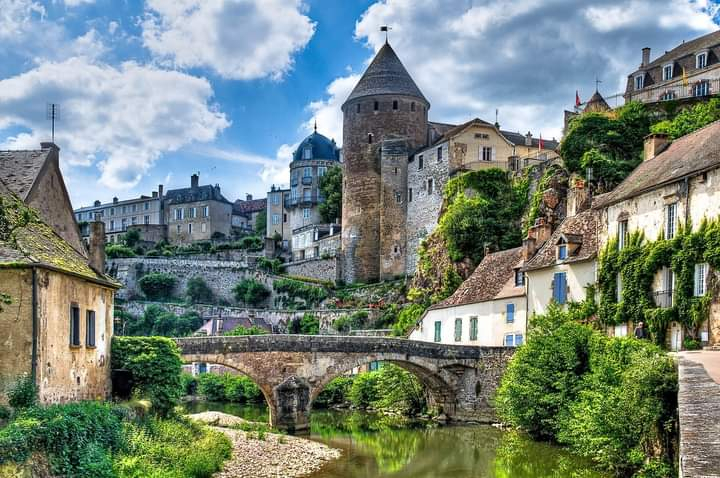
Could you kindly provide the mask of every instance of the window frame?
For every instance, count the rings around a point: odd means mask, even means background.
[[[525,285],[525,273],[520,268],[516,268],[515,271],[514,281],[515,283],[515,287],[521,287]]]
[[[458,342],[462,341],[462,318],[455,318],[454,327],[454,342]]]
[[[69,346],[72,348],[78,348],[82,346],[81,336],[80,309],[79,304],[72,302],[70,305],[70,323]]]
[[[700,297],[704,296],[707,292],[707,282],[709,270],[709,263],[695,263],[694,280],[694,284],[693,291],[695,297]]]
[[[663,65],[662,70],[662,77],[663,81],[668,81],[672,80],[674,73],[674,64],[672,63],[668,63]],[[665,73],[667,73],[668,72],[668,68],[669,68],[669,75]]]
[[[424,156],[423,154],[419,154],[418,157],[418,170],[423,170],[424,168]]]
[[[433,178],[428,178],[426,184],[426,190],[428,195],[432,195],[433,194],[434,182]]]
[[[473,315],[470,319],[469,340],[472,341],[477,341],[478,339],[478,317],[474,316]]]
[[[698,69],[703,69],[707,67],[708,52],[704,51],[706,52],[701,52],[696,54],[695,59],[695,68]],[[702,57],[702,63],[700,60]]]
[[[643,89],[644,87],[644,73],[640,75],[636,75],[634,78],[634,82],[635,90],[638,91]]]
[[[436,320],[434,323],[434,342],[438,343],[441,342],[442,338],[442,321]]]
[[[443,156],[443,148],[442,146],[438,146],[436,151],[437,161],[438,163],[442,162]]]
[[[629,237],[628,234],[628,221],[629,220],[626,219],[618,221],[617,235],[618,239],[618,250],[622,250],[627,245],[627,241]]]
[[[678,217],[677,210],[678,203],[674,202],[665,205],[665,213],[664,236],[665,240],[671,239],[675,237],[677,230],[677,221]]]
[[[96,348],[96,315],[95,311],[91,310],[86,310],[86,325],[85,344],[86,348]]]
[[[486,162],[492,162],[494,154],[493,153],[494,148],[491,146],[480,146],[480,157],[481,161]],[[486,151],[488,154],[486,155]],[[488,160],[486,157],[487,156]]]
[[[563,243],[557,245],[557,258],[559,261],[563,261],[567,259],[568,257],[567,243]]]
[[[552,294],[552,298],[558,305],[563,305],[567,303],[567,271],[558,271],[553,274]],[[562,283],[563,287],[561,289],[558,278],[563,277]]]
[[[506,303],[505,322],[507,324],[513,324],[515,321],[515,304],[513,303]]]

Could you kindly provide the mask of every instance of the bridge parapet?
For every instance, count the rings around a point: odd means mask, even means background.
[[[514,349],[502,347],[480,347],[447,345],[385,337],[274,335],[261,336],[197,337],[175,339],[186,362],[202,362],[220,364],[237,370],[253,379],[262,391],[269,405],[271,426],[301,433],[309,428],[309,414],[312,402],[330,380],[370,362],[381,361],[394,363],[414,373],[427,387],[429,404],[443,411],[452,419],[490,422],[495,419],[492,401],[497,386]]]

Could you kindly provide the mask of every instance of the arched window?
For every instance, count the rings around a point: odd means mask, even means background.
[[[411,102],[411,104],[410,108],[413,113],[415,110],[415,102]]]
[[[393,110],[398,110],[398,102],[397,100],[393,100]]]
[[[356,106],[356,112],[359,113],[361,112],[361,105],[359,102]]]
[[[371,144],[373,143],[373,135],[372,133],[368,133],[368,143]]]
[[[378,101],[374,101],[374,111],[378,111],[379,109],[379,103]]]

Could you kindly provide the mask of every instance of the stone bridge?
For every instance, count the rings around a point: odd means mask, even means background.
[[[259,386],[269,406],[271,425],[276,428],[301,433],[309,430],[309,415],[313,401],[331,380],[356,368],[374,361],[380,361],[393,363],[413,373],[426,387],[428,394],[428,405],[442,411],[450,420],[488,422],[494,421],[493,397],[507,363],[514,352],[511,348],[495,347],[455,346],[383,337],[275,335],[175,338],[185,363],[197,362],[224,365],[248,376]]]

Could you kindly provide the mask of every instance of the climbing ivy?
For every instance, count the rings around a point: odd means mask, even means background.
[[[598,280],[600,291],[599,318],[604,324],[611,325],[631,321],[636,323],[640,321],[647,323],[652,336],[659,345],[665,343],[665,332],[670,322],[677,321],[686,326],[694,337],[700,324],[709,317],[710,293],[700,297],[694,297],[694,282],[695,264],[707,263],[716,271],[720,265],[720,220],[704,221],[694,233],[689,227],[680,228],[677,235],[669,240],[659,238],[654,241],[647,241],[642,233],[636,231],[630,235],[624,247],[620,251],[617,240],[611,240],[600,254]],[[675,274],[675,284],[673,292],[673,306],[668,308],[656,307],[652,294],[652,286],[655,275],[662,267],[670,267]],[[617,277],[621,279],[620,301],[617,300]]]

